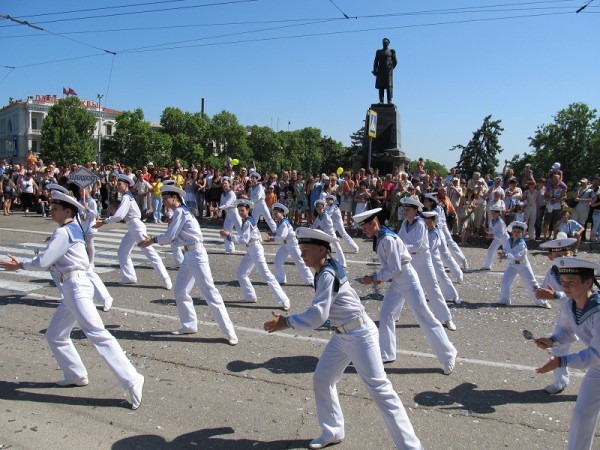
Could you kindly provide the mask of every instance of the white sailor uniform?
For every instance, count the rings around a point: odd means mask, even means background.
[[[93,303],[93,287],[87,275],[89,260],[85,247],[83,232],[77,223],[71,222],[61,227],[57,228],[51,237],[46,248],[40,252],[33,260],[23,261],[20,266],[26,270],[46,271],[51,268],[58,272],[62,281],[61,291],[63,298],[55,312],[45,333],[48,343],[67,381],[79,381],[87,378],[87,371],[70,337],[73,327],[77,324],[110,368],[124,389],[130,389],[143,378],[136,370],[113,335],[107,331]]]
[[[456,260],[453,256],[452,252],[458,255],[462,263],[464,268],[466,264],[466,259],[458,246],[450,235],[448,239],[449,232],[446,234],[447,229],[445,212],[440,205],[436,205],[433,210],[438,213],[435,220],[435,224],[441,231],[440,235],[442,239],[442,244],[440,247],[440,255],[445,265],[450,271],[455,280],[460,283],[463,282],[463,272]]]
[[[568,443],[568,450],[592,449],[593,440],[600,411],[600,293],[596,290],[588,300],[583,311],[576,311],[575,303],[572,299],[562,302],[555,331],[550,338],[556,345],[569,345],[575,342],[579,338],[586,348],[576,353],[573,353],[560,357],[560,366],[587,370],[582,382],[573,411],[569,428]]]
[[[203,237],[198,221],[184,204],[174,210],[173,216],[165,232],[153,238],[154,242],[162,245],[173,243],[184,252],[184,259],[178,271],[174,287],[174,291],[179,318],[184,332],[197,332],[197,317],[192,298],[189,294],[193,285],[194,280],[211,311],[221,331],[230,338],[235,337],[235,331],[220,293],[214,284],[207,253],[203,244]]]
[[[130,255],[133,248],[136,243],[141,241],[145,238],[147,231],[145,224],[141,221],[141,213],[132,193],[129,191],[123,195],[119,207],[113,216],[103,220],[103,224],[108,224],[118,222],[125,219],[128,226],[128,231],[124,236],[118,249],[118,256],[124,282],[137,282],[137,278],[132,260]],[[161,259],[156,250],[151,247],[141,248],[142,253],[145,255],[152,265],[157,276],[165,285],[170,284],[170,277]]]
[[[173,240],[170,243],[171,250],[173,257],[174,264],[176,268],[180,267],[184,260],[184,255],[182,250]],[[165,217],[168,225],[171,221],[174,214],[173,210],[169,208],[165,208]]]
[[[331,217],[325,212],[321,212],[323,213],[316,215],[314,220],[310,227],[312,229],[319,229],[332,237],[336,237],[335,231]],[[337,241],[331,244],[333,248],[334,247],[336,255],[335,254],[336,259],[340,261],[343,267],[346,267],[347,265],[346,259],[340,243]]]
[[[374,275],[374,279],[382,281],[391,281],[389,288],[384,296],[380,312],[380,322],[379,327],[381,354],[383,361],[392,361],[396,359],[396,326],[395,322],[400,316],[405,300],[430,344],[439,362],[446,366],[450,364],[454,365],[457,351],[448,338],[441,323],[430,310],[428,305],[416,271],[411,264],[411,256],[401,239],[392,231],[382,225],[377,240],[376,253],[382,265],[381,270]]]
[[[496,254],[498,250],[502,245],[505,239],[509,238],[506,225],[504,221],[500,216],[496,219],[489,219],[489,230],[493,237],[493,239],[487,250],[486,259],[484,263],[483,268],[487,270],[491,269],[493,262],[494,258],[497,258]]]
[[[237,276],[245,301],[250,302],[256,302],[257,298],[255,290],[250,280],[249,275],[255,266],[263,279],[269,286],[275,297],[277,302],[285,309],[289,309],[290,305],[289,299],[269,269],[264,254],[264,250],[261,242],[262,238],[254,218],[250,216],[242,222],[241,230],[239,234],[230,234],[229,238],[236,244],[244,245],[247,249],[247,253],[243,257],[237,270]]]
[[[250,186],[249,193],[249,198],[253,203],[252,216],[257,224],[262,214],[267,224],[272,232],[274,233],[276,229],[276,225],[274,220],[273,220],[268,207],[267,207],[265,199],[266,198],[263,185],[260,183],[258,183],[254,186]]]
[[[515,243],[509,235],[502,243],[504,258],[508,260],[508,266],[505,271],[501,283],[501,288],[499,304],[511,305],[511,295],[510,288],[517,274],[518,274],[534,302],[538,306],[548,307],[547,301],[536,298],[535,291],[539,286],[527,257],[528,250],[525,239],[521,237]]]
[[[429,247],[429,242],[427,228],[422,218],[416,217],[411,224],[408,220],[404,220],[399,230],[398,235],[402,240],[407,251],[411,256],[411,265],[415,270],[421,283],[422,289],[429,300],[429,306],[435,317],[442,323],[452,320],[452,316],[439,285],[434,268]]]
[[[325,211],[331,218],[333,225],[334,230],[338,233],[344,242],[357,254],[360,248],[347,232],[344,227],[344,223],[339,207],[335,202],[331,205],[325,207]]]
[[[292,315],[287,319],[287,323],[294,328],[307,329],[316,329],[328,319],[336,331],[326,346],[317,364],[313,378],[317,418],[322,430],[321,441],[334,442],[342,440],[345,436],[344,419],[336,388],[337,383],[342,377],[347,366],[352,362],[358,374],[379,410],[386,426],[397,448],[402,449],[421,449],[422,445],[416,435],[400,399],[386,375],[379,353],[378,334],[376,326],[366,313],[357,294],[348,282],[343,270],[336,261],[330,259],[315,276],[315,295],[310,306],[305,312]]]
[[[457,304],[461,303],[458,293],[450,278],[447,274],[442,261],[439,250],[442,244],[442,240],[439,229],[436,226],[431,229],[428,229],[428,239],[432,263],[438,284],[443,295],[444,299],[453,301]]]
[[[84,233],[86,245],[90,263],[94,265],[95,252],[94,239],[98,231],[98,230],[92,226],[96,223],[98,217],[96,201],[91,197],[87,197],[85,201],[87,209],[80,208],[79,215],[82,229]]]
[[[279,283],[287,283],[284,265],[289,254],[295,265],[300,276],[304,279],[305,283],[312,286],[314,282],[312,273],[303,261],[296,236],[290,221],[284,217],[281,221],[277,223],[277,227],[275,235],[272,239],[273,242],[282,244],[275,256],[274,261],[274,267],[275,277]]]
[[[221,195],[219,209],[224,211],[226,215],[223,225],[223,229],[229,231],[230,233],[234,231],[234,228],[238,233],[241,228],[241,218],[237,210],[236,203],[237,198],[235,192],[231,189],[227,192],[223,192]],[[231,254],[235,253],[235,246],[232,240],[225,237],[224,239],[225,251],[227,254]]]

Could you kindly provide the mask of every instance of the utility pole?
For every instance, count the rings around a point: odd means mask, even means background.
[[[97,161],[99,165],[102,163],[101,158],[101,153],[102,131],[102,114],[101,101],[103,97],[102,93],[97,95],[98,101],[98,109],[99,113],[98,118],[98,144]]]

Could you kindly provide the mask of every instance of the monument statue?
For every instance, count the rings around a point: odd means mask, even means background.
[[[384,103],[384,91],[387,91],[387,103],[391,105],[393,96],[393,71],[397,64],[397,60],[395,50],[388,48],[390,41],[388,38],[383,38],[383,48],[376,51],[372,72],[376,77],[376,81],[375,85],[376,89],[379,89],[379,103]]]

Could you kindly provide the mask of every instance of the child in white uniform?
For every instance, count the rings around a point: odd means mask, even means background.
[[[153,238],[147,237],[137,245],[143,249],[155,243],[163,245],[173,242],[178,248],[182,248],[184,253],[184,259],[179,269],[175,284],[175,295],[178,312],[182,327],[172,333],[177,335],[186,334],[192,334],[197,332],[197,318],[192,298],[189,294],[194,280],[207,303],[220,329],[226,335],[230,345],[236,345],[238,340],[231,321],[220,293],[215,286],[213,280],[208,260],[208,256],[203,244],[203,237],[198,222],[184,203],[185,191],[173,186],[162,186],[161,191],[164,206],[174,212],[173,217],[166,231]]]
[[[53,192],[50,213],[53,221],[60,225],[52,235],[46,248],[33,259],[20,262],[13,256],[8,255],[11,261],[0,261],[0,268],[7,270],[33,270],[46,271],[52,267],[59,273],[62,281],[62,300],[55,312],[45,333],[48,343],[65,378],[56,383],[60,386],[85,386],[89,383],[87,371],[70,337],[73,327],[77,324],[110,368],[123,387],[130,395],[132,409],[137,409],[141,405],[144,379],[136,370],[113,335],[107,331],[93,303],[93,287],[86,274],[90,265],[85,246],[83,231],[80,226],[72,220],[78,212],[80,206],[74,198],[59,192]]]
[[[325,200],[319,199],[314,202],[314,220],[310,227],[312,229],[319,229],[323,231],[327,234],[336,238],[336,234],[331,217],[325,212]],[[346,268],[347,264],[345,256],[341,246],[339,240],[333,243],[334,249],[335,247],[336,257],[341,263],[344,268]]]
[[[226,216],[223,224],[223,228],[231,233],[232,231],[241,229],[241,219],[237,211],[236,203],[237,199],[235,192],[231,188],[231,181],[230,177],[225,176],[221,178],[223,191],[221,195],[219,209],[225,212]],[[226,254],[235,254],[235,246],[232,240],[225,238],[224,239],[225,250]]]
[[[352,249],[354,253],[359,253],[359,247],[356,243],[350,236],[345,229],[343,220],[339,206],[336,202],[336,196],[329,194],[325,196],[326,206],[325,211],[331,218],[333,225],[334,229],[340,236],[345,243]]]
[[[358,295],[350,285],[339,262],[330,257],[330,247],[337,239],[319,230],[298,228],[298,234],[302,256],[307,265],[315,270],[315,295],[310,306],[305,312],[286,317],[273,313],[273,319],[264,323],[264,329],[270,333],[288,328],[313,329],[322,325],[326,320],[330,320],[335,332],[319,359],[313,378],[317,416],[322,432],[320,436],[310,442],[308,449],[318,449],[341,442],[345,438],[344,419],[335,384],[341,379],[347,366],[352,362],[358,374],[378,408],[396,447],[400,449],[423,449],[416,435],[400,399],[386,375],[379,353],[377,328],[366,313]]]
[[[487,250],[486,259],[482,268],[482,270],[491,270],[492,264],[498,250],[502,245],[502,244],[509,236],[506,230],[506,225],[504,221],[500,216],[503,211],[503,208],[499,206],[492,206],[490,210],[491,214],[488,227],[488,234],[492,235],[493,239]]]
[[[275,221],[272,218],[269,209],[266,204],[266,198],[263,185],[259,182],[261,178],[260,174],[256,172],[250,172],[251,185],[249,191],[249,198],[253,205],[252,216],[257,224],[261,216],[263,216],[272,233],[275,233],[276,227]]]
[[[547,363],[535,370],[539,373],[545,373],[559,368],[568,367],[587,370],[580,387],[569,428],[568,450],[592,450],[595,431],[600,413],[600,293],[594,289],[598,284],[596,277],[600,270],[600,264],[576,258],[559,258],[555,261],[559,273],[562,287],[568,300],[561,303],[555,331],[549,338],[539,338],[535,340],[538,347],[545,350],[557,344],[571,344],[579,338],[586,348],[578,352],[558,357],[552,355]]]
[[[289,310],[290,306],[289,299],[269,269],[265,259],[263,247],[261,243],[262,239],[255,220],[250,214],[253,205],[252,202],[246,199],[238,199],[236,203],[239,214],[242,220],[241,230],[238,235],[227,230],[221,230],[220,235],[232,240],[234,243],[243,245],[247,248],[247,252],[242,259],[237,270],[238,281],[246,302],[254,303],[258,301],[255,290],[250,280],[249,275],[255,266],[263,279],[269,286],[275,296],[276,300],[285,311]]]

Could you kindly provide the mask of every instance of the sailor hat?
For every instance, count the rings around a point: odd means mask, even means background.
[[[436,211],[425,211],[422,213],[424,218],[433,218],[433,219],[437,218],[438,214]]]
[[[590,261],[578,258],[560,257],[553,261],[558,269],[559,274],[576,274],[592,276],[596,276],[596,274],[600,273],[600,264]]]
[[[325,196],[325,199],[328,200],[333,200],[333,201],[337,200],[336,196],[331,194],[329,194]]]
[[[316,208],[318,204],[323,205],[321,206],[325,206],[325,201],[321,199],[319,199],[314,202],[314,207]]]
[[[296,231],[296,235],[298,239],[299,244],[311,244],[318,245],[331,249],[330,244],[338,242],[340,241],[336,238],[331,236],[324,232],[320,230],[312,229],[305,227],[299,227]]]
[[[411,197],[403,197],[400,201],[401,204],[405,206],[414,207],[418,209],[419,210],[423,210],[421,209],[425,206],[419,201]]]
[[[517,228],[521,229],[525,232],[527,229],[527,224],[524,222],[516,221],[514,221],[510,223],[507,228],[507,232],[512,232],[513,228]]]
[[[235,203],[236,207],[243,206],[248,207],[246,208],[252,209],[254,205],[252,201],[248,199],[237,199]]]
[[[259,181],[261,180],[261,176],[260,173],[252,171],[249,176],[251,178],[256,178],[258,182]]]
[[[567,251],[577,242],[577,238],[571,238],[565,237],[563,238],[559,238],[541,243],[540,248],[546,249],[550,252],[562,252]]]
[[[439,201],[436,195],[431,193],[427,193],[426,195],[425,193],[425,199],[429,200],[435,203],[436,205],[439,204]]]
[[[175,184],[176,180],[170,179],[166,180],[163,180],[162,182],[163,186],[170,186]]]
[[[490,208],[491,213],[492,212],[496,212],[500,213],[504,211],[504,209],[503,207],[498,205],[495,205]]]
[[[132,186],[135,184],[134,180],[130,177],[124,174],[118,174],[117,177],[117,181],[121,181],[126,183],[130,186]]]
[[[68,195],[58,191],[53,192],[51,203],[55,204],[59,204],[59,205],[73,209],[76,211],[79,211],[83,209],[81,204],[78,203],[76,199]]]
[[[284,214],[285,215],[287,215],[289,212],[289,208],[284,205],[281,203],[277,202],[273,204],[272,209],[274,210],[278,210]]]
[[[163,185],[160,189],[161,195],[168,194],[178,194],[182,202],[185,198],[185,191],[182,189],[172,185]]]
[[[222,176],[221,178],[221,182],[228,181],[230,184],[232,180],[231,179],[229,176]]]
[[[61,185],[53,183],[51,183],[47,185],[47,189],[50,191],[57,191],[63,193],[67,195],[69,194],[69,191]]]
[[[383,210],[379,207],[362,212],[353,216],[353,221],[359,226],[365,225],[370,222]]]

